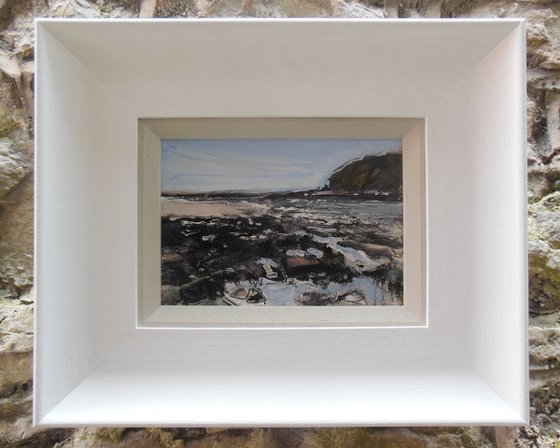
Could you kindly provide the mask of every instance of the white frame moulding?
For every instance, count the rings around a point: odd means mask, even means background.
[[[39,19],[36,23],[36,169],[35,278],[37,290],[34,381],[34,423],[41,426],[276,426],[522,424],[528,420],[525,70],[525,33],[523,20],[355,20],[343,19],[237,20],[75,20]],[[419,283],[409,294],[421,298],[415,319],[320,320],[293,323],[292,318],[230,321],[222,319],[173,322],[161,319],[150,322],[153,312],[145,312],[137,297],[146,291],[146,216],[155,216],[146,205],[146,160],[139,145],[154,126],[170,119],[242,121],[253,120],[363,122],[387,119],[404,122],[410,117],[423,120],[419,163],[423,164],[416,239]]]

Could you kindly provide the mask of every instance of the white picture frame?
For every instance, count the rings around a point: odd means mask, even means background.
[[[34,424],[41,426],[225,426],[518,425],[528,421],[525,109],[525,38],[523,20],[237,20],[36,20],[36,167],[35,280],[37,289],[34,388]],[[139,325],[142,255],[139,119],[201,118],[401,119],[411,117],[425,119],[425,320],[418,325],[368,326],[223,326],[151,327]]]

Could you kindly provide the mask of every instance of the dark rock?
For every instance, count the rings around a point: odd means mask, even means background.
[[[301,303],[308,306],[320,306],[329,305],[335,302],[335,298],[318,291],[313,291],[311,292],[304,293],[297,297],[296,300]]]
[[[353,161],[343,166],[334,172],[329,178],[329,188],[334,191],[359,192],[375,191],[378,192],[386,192],[395,197],[402,197],[402,155],[399,153],[389,153],[377,156],[376,155],[366,156],[359,160]]]
[[[180,290],[180,286],[166,285],[162,285],[161,292],[161,305],[174,305],[180,303],[181,299]]]
[[[223,286],[211,278],[206,277],[198,279],[187,284],[183,284],[180,288],[180,296],[182,301],[188,304],[200,302],[205,299],[210,299],[215,297],[217,293],[222,291]]]
[[[182,259],[181,255],[176,252],[172,251],[168,251],[170,252],[164,252],[162,255],[162,263],[174,263],[182,261]]]

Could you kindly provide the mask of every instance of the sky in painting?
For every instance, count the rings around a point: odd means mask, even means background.
[[[368,140],[350,139],[322,139],[305,140],[301,139],[205,140],[195,140],[170,139],[162,141],[161,150],[162,192],[190,192],[233,191],[298,191],[323,187],[331,173],[348,162],[366,155],[375,155],[401,151],[401,140],[372,139]]]

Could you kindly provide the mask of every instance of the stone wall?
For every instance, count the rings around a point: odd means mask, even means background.
[[[559,0],[347,0],[0,0],[0,446],[21,447],[61,446],[68,447],[305,447],[400,448],[415,447],[560,447],[559,407],[560,403],[560,10]],[[444,428],[272,429],[122,429],[36,430],[31,427],[33,278],[32,273],[32,241],[33,79],[34,75],[33,18],[39,16],[104,18],[123,17],[478,17],[526,17],[528,21],[528,139],[530,287],[531,426],[522,428],[483,428],[461,427]]]

